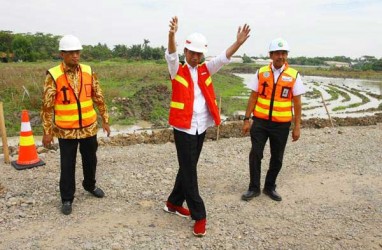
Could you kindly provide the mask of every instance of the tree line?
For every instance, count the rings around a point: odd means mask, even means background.
[[[23,61],[32,62],[42,60],[54,60],[59,59],[58,47],[61,36],[46,34],[39,32],[34,34],[28,33],[17,33],[15,34],[11,31],[0,31],[0,57],[3,62],[18,61]],[[105,44],[98,43],[96,46],[88,45],[83,45],[82,58],[87,61],[98,60],[107,60],[113,58],[117,58],[133,60],[162,60],[165,49],[163,46],[159,47],[153,47],[149,46],[150,41],[145,38],[142,44],[136,44],[129,47],[123,44],[115,45],[112,50]],[[352,69],[363,70],[369,70],[382,71],[382,58],[378,59],[373,56],[366,55],[360,58],[354,59],[345,56],[323,57],[300,57],[288,58],[289,64],[319,66],[328,66],[327,61],[332,61],[348,63]],[[249,63],[257,57],[250,57],[244,53],[242,58],[244,63]],[[264,59],[268,59],[268,57],[261,57]]]
[[[377,58],[373,56],[368,56],[366,55],[362,57],[356,59],[352,59],[349,57],[342,56],[328,57],[316,57],[312,58],[304,57],[297,57],[288,59],[289,64],[306,65],[323,65],[321,66],[327,65],[327,62],[330,61],[341,62],[348,63],[351,68],[361,70],[369,70],[382,71],[382,58],[378,59]]]
[[[378,59],[376,57],[372,56],[365,55],[360,58],[353,59],[349,57],[342,56],[326,57],[315,57],[311,58],[302,56],[303,57],[288,57],[288,63],[291,64],[297,65],[318,66],[328,66],[330,61],[348,63],[349,68],[359,70],[365,71],[367,70],[382,71],[382,58]],[[254,59],[260,58],[263,59],[268,59],[268,57],[250,57],[244,54],[243,58],[243,62],[246,63],[250,62]]]
[[[20,61],[33,62],[41,60],[52,60],[59,59],[59,51],[58,51],[60,36],[50,34],[46,34],[39,32],[34,34],[26,33],[19,33],[15,34],[11,31],[0,31],[0,57],[3,62]],[[165,49],[163,46],[154,48],[149,45],[150,41],[148,39],[144,39],[143,44],[137,44],[129,47],[123,44],[115,45],[113,49],[111,49],[105,44],[98,43],[96,46],[88,45],[83,45],[83,49],[81,55],[83,59],[88,61],[97,60],[107,60],[113,58],[117,58],[139,60],[157,60],[162,59]]]

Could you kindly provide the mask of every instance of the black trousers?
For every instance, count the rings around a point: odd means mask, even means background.
[[[174,129],[174,138],[177,152],[179,167],[175,182],[174,187],[168,199],[169,202],[177,206],[182,206],[183,202],[186,201],[191,214],[191,218],[194,220],[200,220],[206,218],[206,212],[204,202],[199,194],[197,176],[197,164],[202,148],[205,136],[205,132],[201,134],[193,135]]]
[[[271,155],[269,167],[266,177],[264,188],[267,189],[271,189],[275,188],[276,179],[281,169],[283,160],[284,153],[289,133],[289,129],[291,124],[290,122],[282,123],[274,122],[256,118],[254,118],[250,133],[252,146],[249,156],[249,163],[250,179],[249,190],[253,191],[260,190],[261,164],[261,160],[263,159],[263,153],[265,145],[269,137]]]
[[[95,179],[96,175],[96,169],[97,161],[96,152],[98,147],[97,136],[94,136],[82,139],[59,139],[60,155],[61,163],[60,188],[60,192],[62,201],[73,201],[74,197],[75,189],[75,168],[78,144],[82,160],[84,181],[83,179],[82,184],[85,190],[90,191],[94,190],[96,181]]]

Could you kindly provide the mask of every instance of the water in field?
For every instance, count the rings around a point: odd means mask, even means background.
[[[340,78],[334,78],[314,76],[304,76],[302,79],[308,92],[302,97],[303,107],[303,118],[327,118],[327,114],[322,100],[322,96],[329,112],[332,117],[358,117],[370,115],[373,115],[377,112],[382,112],[377,110],[381,104],[382,100],[380,97],[382,94],[382,80],[376,81],[356,79]],[[245,85],[254,77],[254,74],[235,74],[243,79]],[[237,98],[248,98],[250,91],[248,89],[248,92]]]

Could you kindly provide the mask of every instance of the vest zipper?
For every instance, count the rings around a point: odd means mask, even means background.
[[[83,128],[82,123],[82,115],[81,106],[78,97],[76,95],[74,90],[70,84],[67,76],[65,71],[64,74],[69,87],[73,92],[74,96],[76,100],[77,107],[79,119],[78,121],[79,123],[79,128]],[[80,83],[78,96],[80,96],[82,89],[82,70],[80,65]]]
[[[269,117],[269,121],[272,121],[272,116],[273,108],[274,98],[275,94],[278,81],[280,77],[283,73],[284,69],[279,75],[276,81],[276,83],[273,83],[273,86],[271,99],[270,104]],[[272,78],[274,81],[274,74],[272,69],[271,71],[273,76]]]
[[[79,127],[82,128],[83,128],[82,121],[82,111],[80,103],[77,96],[75,95],[77,103],[78,112],[79,116]],[[79,96],[81,95],[82,87],[83,83],[82,85],[83,80],[82,78],[83,74],[82,76],[82,71],[81,66],[79,67],[80,71],[80,83],[78,95]]]

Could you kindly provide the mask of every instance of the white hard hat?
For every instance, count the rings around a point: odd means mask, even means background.
[[[72,51],[81,50],[83,49],[80,41],[78,38],[72,35],[66,35],[62,37],[59,42],[59,50],[62,51]]]
[[[192,51],[201,53],[205,53],[208,51],[207,46],[207,40],[204,35],[203,35],[199,33],[191,33],[187,38],[185,42],[185,46],[184,47]]]
[[[281,38],[277,38],[273,40],[272,40],[269,46],[269,52],[284,50],[285,51],[289,51],[289,46],[286,40],[285,40]]]

